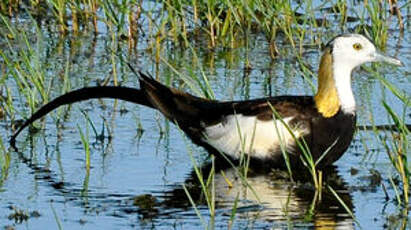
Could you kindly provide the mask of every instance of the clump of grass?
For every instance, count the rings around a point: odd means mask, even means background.
[[[174,35],[175,41],[179,36],[188,36],[186,27],[192,27],[196,30],[204,31],[207,37],[209,47],[213,48],[220,44],[231,47],[235,47],[238,42],[239,37],[244,39],[246,47],[248,43],[247,40],[251,31],[255,31],[262,32],[265,36],[270,44],[270,52],[272,57],[276,57],[277,49],[274,41],[279,30],[285,35],[292,46],[295,46],[294,39],[294,34],[299,34],[298,38],[303,38],[306,31],[303,27],[313,26],[318,27],[314,24],[315,20],[305,20],[295,14],[295,9],[300,6],[293,7],[290,1],[280,1],[275,4],[263,1],[247,2],[240,1],[238,2],[208,1],[204,3],[193,1],[185,7],[181,7],[181,2],[170,1],[166,1],[166,5],[170,14],[168,19],[174,32],[179,31],[178,35]],[[307,15],[313,15],[312,8],[308,7]],[[190,17],[183,17],[188,15],[193,15]]]
[[[67,5],[68,1],[64,0],[50,0],[49,2],[53,7],[52,6],[53,13],[57,19],[58,21],[59,27],[59,31],[63,34],[67,33],[68,27],[67,29],[66,19],[66,15]]]
[[[388,2],[369,1],[365,6],[367,10],[371,20],[371,27],[370,31],[367,27],[364,28],[367,33],[369,33],[374,40],[380,47],[384,47],[387,41],[388,37],[388,26],[386,21],[388,17],[387,13],[386,12]]]
[[[249,2],[235,2],[213,1],[202,2],[194,1],[190,2],[174,1],[163,1],[159,11],[155,12],[151,10],[137,10],[139,18],[145,18],[149,20],[148,35],[150,37],[151,49],[156,51],[156,63],[158,63],[161,52],[161,48],[165,42],[172,41],[176,46],[184,47],[195,42],[203,44],[205,40],[210,48],[227,47],[233,48],[241,46],[249,47],[249,36],[253,33],[259,33],[265,35],[270,45],[270,53],[272,58],[277,57],[278,49],[275,42],[278,34],[285,35],[287,41],[294,47],[299,47],[299,55],[303,50],[303,41],[308,33],[312,34],[313,30],[308,31],[307,28],[317,28],[320,26],[317,22],[311,2],[300,3],[300,5],[294,6],[288,1],[281,1],[275,4],[263,1]],[[296,9],[301,9],[306,8],[306,12],[295,14]],[[247,68],[252,66],[246,63]]]
[[[210,223],[207,224],[200,212],[196,204],[188,190],[185,184],[183,188],[189,200],[192,205],[204,228],[207,229],[210,227],[209,224],[214,222],[215,212],[215,194],[214,179],[215,171],[214,162],[214,158],[212,155],[212,167],[209,174],[207,178],[205,178],[200,169],[193,155],[190,147],[186,144],[190,159],[193,165],[194,171],[201,186],[201,189],[206,200],[206,202],[209,212],[211,219]]]
[[[2,138],[0,138],[0,174],[1,172],[0,179],[0,191],[4,181],[7,179],[8,175],[9,168],[10,166],[11,156],[9,151],[7,151],[3,143]]]
[[[383,102],[384,107],[387,111],[394,122],[399,131],[398,133],[391,133],[392,138],[390,143],[385,142],[384,145],[390,160],[400,177],[402,182],[402,199],[398,200],[398,204],[407,206],[409,203],[410,183],[411,173],[409,167],[408,169],[409,164],[407,155],[409,144],[408,136],[410,132],[404,123],[404,120],[399,117],[386,102]]]
[[[409,204],[410,184],[411,172],[409,167],[410,163],[408,160],[409,144],[409,139],[410,131],[405,123],[406,112],[406,108],[411,104],[411,99],[407,93],[399,89],[392,84],[384,78],[378,73],[375,72],[374,74],[381,83],[393,93],[400,101],[404,103],[404,108],[403,115],[399,116],[385,100],[382,103],[389,116],[390,120],[394,123],[395,130],[391,130],[391,138],[384,139],[380,138],[381,142],[385,148],[389,158],[394,168],[397,172],[401,179],[402,185],[402,189],[397,189],[394,182],[393,184],[395,191],[401,191],[402,197],[396,196],[401,199],[397,199],[399,204],[407,206]]]
[[[323,183],[322,180],[323,180],[322,171],[317,168],[322,159],[326,156],[329,150],[337,143],[338,139],[317,159],[314,158],[306,142],[302,137],[302,139],[298,138],[292,129],[282,118],[277,112],[274,107],[270,105],[274,115],[276,119],[274,122],[275,129],[277,130],[277,134],[280,138],[280,144],[281,149],[291,179],[292,181],[292,176],[293,170],[291,167],[289,156],[286,150],[284,140],[281,140],[282,135],[278,130],[277,122],[275,121],[280,121],[284,126],[293,138],[301,152],[300,158],[303,164],[308,170],[311,175],[316,191],[318,191],[319,199],[321,201],[321,196]]]
[[[14,120],[15,109],[14,109],[11,90],[9,86],[5,85],[3,89],[5,89],[5,95],[0,95],[0,119],[2,119],[6,117],[8,117],[12,120]],[[5,84],[0,82],[0,86],[2,84]]]
[[[321,35],[321,27],[327,26],[327,18],[319,18],[315,12],[325,4],[315,7],[313,1],[296,2],[285,0],[274,2],[260,1],[196,1],[168,0],[145,5],[147,9],[143,8],[142,0],[130,0],[118,2],[93,0],[89,1],[83,0],[76,1],[60,0],[51,0],[44,3],[32,0],[24,4],[19,1],[0,1],[0,11],[10,15],[13,10],[25,9],[29,14],[46,16],[38,19],[55,20],[59,30],[62,35],[72,32],[76,35],[82,30],[88,33],[90,26],[96,35],[99,29],[98,23],[105,24],[112,35],[128,40],[129,48],[134,48],[137,44],[141,23],[148,20],[148,35],[156,51],[156,59],[158,64],[161,48],[165,42],[171,41],[177,46],[184,47],[195,42],[206,42],[210,48],[227,47],[235,48],[241,45],[248,46],[250,33],[258,33],[265,36],[269,45],[270,56],[274,58],[278,55],[277,36],[282,35],[289,44],[296,50],[298,54],[302,54],[306,36]],[[368,1],[363,4],[367,11],[362,13],[360,17],[364,30],[379,42],[378,44],[385,44],[387,33],[389,13],[398,15],[400,28],[403,28],[400,6],[397,1],[382,2]],[[343,1],[337,1],[333,8],[339,15],[340,25],[344,26],[347,21],[347,4]],[[366,27],[368,17],[371,21],[371,28]]]
[[[1,2],[0,0],[0,12],[11,17],[12,16],[17,12],[18,12],[18,10],[20,2],[19,0],[10,0],[6,1],[2,0]]]
[[[28,35],[24,32],[19,31],[11,24],[10,20],[0,14],[0,18],[6,26],[8,31],[4,34],[4,38],[7,42],[8,46],[8,51],[0,50],[0,53],[7,68],[7,75],[11,75],[14,79],[19,93],[23,94],[32,113],[36,110],[39,103],[39,96],[43,102],[48,102],[49,91],[50,89],[45,81],[45,68],[40,56],[42,47],[41,43],[43,40],[41,31],[33,19],[32,22],[37,31],[37,42],[36,47],[32,47],[29,41]],[[8,105],[6,108],[10,109],[7,114],[14,113],[9,102]]]

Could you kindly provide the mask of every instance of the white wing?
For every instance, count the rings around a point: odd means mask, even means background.
[[[293,117],[287,117],[282,120],[284,121],[274,120],[263,121],[259,120],[254,116],[244,116],[240,114],[226,116],[225,120],[222,122],[212,126],[205,127],[204,136],[203,140],[218,150],[230,156],[235,159],[239,159],[242,153],[250,154],[250,156],[261,159],[272,158],[274,153],[281,153],[281,149],[283,146],[285,150],[291,150],[295,145],[295,141],[293,136],[284,124],[283,122],[287,123],[293,119]],[[296,138],[300,137],[308,131],[303,129],[304,130],[292,130]]]

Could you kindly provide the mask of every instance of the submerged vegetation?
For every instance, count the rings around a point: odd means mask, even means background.
[[[49,100],[74,88],[93,85],[129,85],[137,88],[136,78],[126,63],[151,72],[154,77],[165,83],[200,96],[223,99],[246,99],[257,96],[270,96],[281,92],[302,93],[311,94],[315,89],[317,63],[317,56],[311,59],[311,53],[319,49],[334,36],[343,32],[363,33],[373,39],[378,47],[391,53],[400,53],[401,43],[409,34],[410,1],[334,1],[322,3],[311,1],[268,1],[176,0],[152,1],[133,0],[117,1],[81,0],[77,1],[57,0],[1,1],[0,3],[0,117],[1,121],[0,148],[0,193],[9,178],[13,164],[17,164],[7,144],[9,137],[21,122]],[[220,212],[228,216],[228,228],[234,226],[239,217],[248,218],[244,213],[251,213],[258,220],[266,201],[256,182],[262,179],[270,192],[287,191],[282,209],[288,227],[292,228],[295,219],[314,225],[320,224],[323,207],[332,203],[341,206],[355,223],[361,225],[361,219],[355,219],[355,210],[341,184],[334,181],[334,173],[319,171],[309,151],[304,151],[303,162],[307,171],[295,173],[288,167],[288,173],[272,172],[269,181],[260,178],[249,166],[247,156],[227,171],[218,169],[212,156],[210,168],[197,161],[206,161],[185,143],[194,174],[180,189],[172,192],[185,194],[186,203],[191,204],[203,227],[221,226],[215,218]],[[362,124],[371,121],[372,129],[367,131],[358,130],[359,142],[354,144],[361,152],[363,161],[385,157],[390,163],[389,171],[375,166],[379,178],[376,189],[385,194],[386,202],[395,203],[399,214],[383,223],[399,229],[406,229],[409,224],[411,163],[410,158],[410,102],[409,80],[404,80],[405,88],[382,77],[372,65],[361,69],[365,74],[374,77],[380,82],[384,96],[381,102],[372,101],[374,94],[367,91],[368,103],[376,103],[381,110],[359,111],[369,117],[361,118]],[[61,182],[49,179],[56,176],[52,173],[46,175],[52,187],[57,189],[66,186],[58,142],[62,138],[66,123],[74,112],[62,107],[53,115],[54,127],[45,119],[31,127],[26,138],[22,138],[19,156],[35,171],[49,172],[52,159],[56,158]],[[84,119],[71,118],[75,123],[77,140],[83,147],[86,173],[79,196],[84,206],[90,205],[88,199],[96,152],[106,144],[110,150],[112,137],[116,135],[112,124],[104,120],[100,135],[94,123],[100,118],[83,111]],[[155,117],[160,138],[169,141],[169,124]],[[301,189],[314,192],[308,204],[293,204]],[[140,140],[146,127],[134,111],[135,137]],[[55,150],[48,150],[46,129],[57,129]],[[125,105],[115,102],[113,109],[121,114],[130,111]],[[62,229],[61,214],[52,208],[58,227]],[[230,200],[228,208],[220,196],[221,186]],[[396,128],[391,130],[379,130],[378,125],[390,123]],[[38,147],[45,145],[47,156],[39,156]],[[293,84],[301,78],[305,86],[293,88]],[[397,71],[396,74],[410,78],[407,71]],[[306,208],[299,216],[294,206]],[[355,175],[358,168],[350,168],[351,175]],[[101,100],[100,105],[103,109],[109,105]],[[104,161],[109,154],[103,153],[101,157]],[[49,151],[58,155],[49,157]],[[252,78],[256,71],[259,79]],[[94,132],[89,134],[89,124]],[[298,143],[305,150],[305,143]],[[284,90],[278,89],[282,83]],[[92,141],[93,134],[97,141]],[[167,204],[167,197],[162,197]]]

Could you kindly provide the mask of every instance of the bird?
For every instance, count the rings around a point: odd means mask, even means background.
[[[81,88],[62,95],[44,105],[20,126],[10,139],[11,146],[15,147],[16,138],[23,129],[32,123],[60,106],[94,98],[108,98],[119,99],[142,105],[159,111],[169,120],[178,126],[194,143],[203,147],[211,154],[230,160],[238,161],[245,156],[249,158],[251,167],[266,168],[284,168],[287,164],[294,168],[301,166],[303,154],[309,154],[319,168],[329,166],[339,159],[348,148],[353,138],[356,125],[356,105],[351,85],[353,69],[367,62],[384,62],[395,65],[402,66],[401,60],[384,55],[378,51],[372,41],[363,35],[357,34],[342,34],[331,39],[324,47],[318,70],[318,85],[316,94],[312,96],[296,95],[277,96],[247,100],[225,101],[212,100],[195,96],[181,90],[166,86],[143,72],[134,70],[131,65],[127,63],[133,72],[138,75],[140,89],[118,86],[101,86]]]

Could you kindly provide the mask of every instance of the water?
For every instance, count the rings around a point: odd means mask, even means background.
[[[13,227],[20,229],[80,229],[110,229],[155,228],[200,229],[205,227],[188,200],[182,185],[186,185],[205,223],[210,223],[211,219],[205,201],[199,196],[201,188],[196,179],[189,153],[193,154],[195,160],[206,172],[210,162],[206,151],[192,144],[175,126],[164,119],[158,112],[125,102],[109,100],[92,100],[59,109],[60,119],[56,127],[58,116],[54,113],[47,116],[40,132],[30,135],[26,130],[18,139],[20,154],[12,151],[9,169],[2,173],[0,184],[0,228]],[[218,229],[237,228],[306,228],[335,226],[342,229],[354,229],[354,221],[332,194],[326,192],[319,203],[310,183],[290,183],[280,171],[266,175],[250,175],[248,182],[256,193],[243,185],[232,169],[225,169],[224,174],[234,185],[230,189],[222,174],[215,174],[216,214],[213,225]],[[209,78],[215,97],[222,100],[242,99],[289,94],[312,94],[312,89],[302,73],[289,45],[280,46],[285,55],[273,61],[269,58],[268,47],[262,35],[252,35],[250,49],[240,48],[232,50],[210,50],[200,46],[195,48],[199,61],[194,61],[190,50],[175,49],[170,45],[166,45],[163,58],[181,72],[188,74],[191,69],[200,77],[200,66]],[[370,229],[387,227],[398,228],[402,219],[395,198],[395,193],[389,179],[395,175],[384,148],[373,131],[358,131],[348,151],[327,174],[329,185],[335,189],[363,228]],[[111,41],[111,35],[101,27],[101,33],[95,38],[91,35],[61,38],[52,32],[43,31],[43,39],[36,38],[34,31],[28,26],[20,29],[26,32],[40,62],[42,70],[51,89],[51,98],[63,94],[63,86],[70,83],[72,89],[96,85],[112,75],[114,66],[120,84],[138,88],[138,80],[127,68],[117,63],[113,66],[108,49],[113,46],[127,47],[120,41]],[[360,68],[354,74],[353,88],[357,99],[359,119],[357,124],[371,124],[370,115],[377,125],[391,123],[380,100],[385,100],[401,116],[404,112],[406,122],[411,123],[410,110],[377,80]],[[410,54],[410,35],[408,29],[399,41],[399,31],[394,30],[387,44],[387,54],[399,57],[406,66],[401,68],[381,65],[375,67],[387,80],[408,94],[411,84],[409,76]],[[157,67],[153,62],[151,54],[144,52],[144,41],[137,52],[131,54],[132,64],[145,71],[155,74]],[[174,86],[192,92],[196,91],[184,86],[163,62],[158,68],[161,82],[173,82]],[[18,91],[14,80],[10,75],[6,80],[6,84],[11,90],[16,110],[30,113]],[[320,55],[318,47],[307,46],[302,57],[316,72]],[[91,146],[91,169],[88,174],[85,168],[85,153],[80,137],[79,126],[83,133],[88,133]],[[1,137],[6,146],[11,132],[9,119],[0,120]],[[99,133],[104,129],[106,138],[97,141],[89,123],[83,113],[87,114]],[[237,195],[239,199],[235,221],[230,223],[230,217]],[[20,221],[14,214],[20,211],[28,215],[27,220]],[[244,70],[246,51],[253,70]],[[69,72],[69,82],[63,80],[67,64]],[[331,39],[338,31],[326,35],[325,41]],[[3,39],[0,43],[2,49],[9,49]],[[15,49],[22,48],[23,44],[14,44]],[[390,197],[387,201],[383,186]],[[39,63],[32,59],[34,67]],[[143,133],[136,129],[141,125]],[[378,135],[387,135],[381,131]]]

